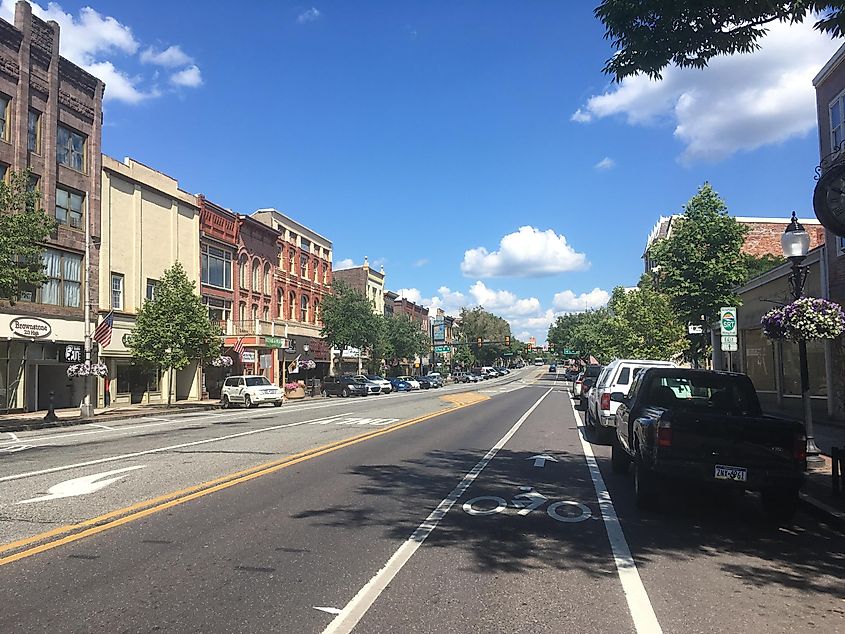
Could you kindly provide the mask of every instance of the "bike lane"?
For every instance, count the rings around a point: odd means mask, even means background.
[[[622,586],[602,514],[607,514],[607,498],[601,508],[567,393],[551,391],[487,464],[400,571],[392,579],[359,620],[354,631],[369,632],[421,631],[502,632],[554,631],[635,631],[629,600]],[[660,631],[655,621],[650,623],[651,631]],[[362,611],[360,605],[346,611]],[[640,620],[640,631],[648,631]]]

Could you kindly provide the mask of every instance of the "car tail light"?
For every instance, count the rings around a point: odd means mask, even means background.
[[[793,458],[798,462],[802,462],[806,460],[807,441],[805,436],[802,434],[795,435],[793,446]]]
[[[600,408],[603,410],[610,410],[610,404],[611,400],[610,393],[605,392],[601,395],[600,404]]]
[[[662,419],[658,421],[657,432],[657,446],[660,448],[670,448],[672,445],[672,431],[670,421]]]

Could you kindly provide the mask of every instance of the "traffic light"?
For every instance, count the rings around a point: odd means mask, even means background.
[[[505,337],[505,345],[506,347],[510,347],[510,337],[511,336],[507,335]]]
[[[482,348],[483,344],[483,339],[480,335],[478,338],[477,336],[477,348],[480,350]]]

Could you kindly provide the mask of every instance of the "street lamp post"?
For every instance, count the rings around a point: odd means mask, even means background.
[[[781,237],[781,243],[784,256],[790,260],[792,267],[789,281],[790,289],[793,299],[797,300],[802,297],[808,271],[806,267],[801,265],[809,250],[810,240],[809,235],[799,222],[793,210],[791,220]],[[812,415],[812,406],[809,391],[809,378],[806,340],[798,340],[800,374],[801,396],[807,443],[807,461],[813,463],[822,461],[819,448],[815,444]]]
[[[307,361],[308,354],[310,347],[308,343],[304,343],[302,348],[305,359],[303,360]],[[308,388],[308,369],[307,362],[304,366],[305,378],[305,384],[307,390]],[[313,390],[311,394],[313,397]]]

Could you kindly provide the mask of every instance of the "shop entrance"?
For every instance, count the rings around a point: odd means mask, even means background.
[[[37,399],[35,405],[35,410],[46,410],[49,406],[49,392],[54,391],[54,405],[55,409],[78,407],[84,395],[84,378],[68,378],[67,373],[67,365],[55,365],[37,364]]]

